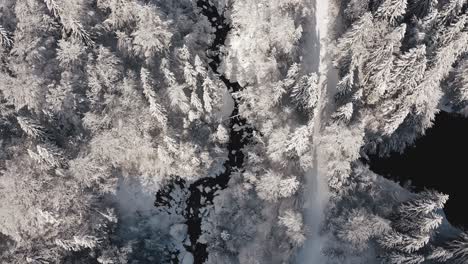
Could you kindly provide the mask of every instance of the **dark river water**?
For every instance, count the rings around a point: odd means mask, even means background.
[[[444,210],[450,223],[456,226],[462,226],[468,229],[468,213],[467,209],[468,201],[468,190],[467,186],[468,180],[468,119],[460,115],[441,112],[436,117],[433,127],[427,130],[425,135],[419,138],[413,146],[406,149],[403,154],[394,153],[388,158],[370,157],[369,163],[371,170],[379,174],[402,183],[410,180],[417,191],[426,188],[434,189],[449,195],[449,200],[445,206]]]
[[[185,215],[188,228],[188,233],[191,243],[185,248],[194,256],[194,264],[202,264],[207,260],[208,254],[208,245],[197,242],[202,232],[202,217],[199,211],[208,204],[211,204],[218,191],[227,188],[232,172],[242,169],[244,157],[242,149],[247,143],[252,133],[252,129],[246,125],[246,120],[240,117],[237,100],[233,97],[234,103],[234,109],[230,116],[230,122],[229,127],[230,135],[230,139],[227,145],[228,155],[228,160],[224,163],[225,171],[216,177],[209,177],[200,179],[192,183],[188,183],[181,179],[176,179],[173,183],[162,190],[160,190],[156,196],[155,206],[167,206],[168,198],[174,186],[178,185],[183,188],[188,188],[189,194]],[[217,9],[209,0],[198,0],[196,3],[200,10],[200,14],[207,17],[211,25],[215,30],[215,38],[210,48],[209,47],[211,61],[209,65],[213,72],[217,74],[230,93],[236,93],[243,88],[237,83],[231,82],[224,76],[218,72],[218,68],[221,61],[220,52],[220,47],[224,45],[231,27],[222,11]],[[206,202],[202,204],[202,197]],[[209,191],[205,191],[207,187],[209,187]]]

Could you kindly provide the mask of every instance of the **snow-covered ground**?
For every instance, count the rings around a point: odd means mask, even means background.
[[[319,43],[310,43],[311,57],[307,60],[312,62],[317,66],[319,78],[319,103],[315,111],[313,131],[314,167],[309,170],[306,175],[306,202],[304,205],[304,215],[307,228],[307,240],[299,254],[297,260],[299,264],[306,263],[314,264],[325,263],[324,257],[321,253],[326,238],[321,236],[320,231],[321,226],[324,216],[324,210],[327,203],[329,194],[327,182],[324,170],[323,157],[320,152],[320,144],[321,129],[324,123],[322,119],[325,115],[323,113],[327,100],[328,93],[327,88],[332,84],[327,84],[327,80],[330,62],[327,55],[327,47],[329,16],[329,0],[312,1],[315,16],[312,20],[315,25],[315,31],[315,36],[309,37]]]

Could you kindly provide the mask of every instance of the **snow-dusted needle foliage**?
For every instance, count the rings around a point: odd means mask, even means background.
[[[442,108],[468,115],[468,2],[464,0],[87,0],[0,0],[0,263],[181,263],[185,264],[378,263],[468,263],[468,234],[448,225],[442,210],[449,197],[434,190],[414,192],[378,175],[361,162],[367,154],[386,155],[407,148],[432,125],[434,117]]]

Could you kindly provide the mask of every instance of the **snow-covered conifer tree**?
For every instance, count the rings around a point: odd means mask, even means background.
[[[467,258],[467,235],[449,225],[441,211],[449,197],[436,191],[414,191],[375,174],[363,162],[370,155],[387,155],[394,151],[402,151],[431,126],[436,113],[443,109],[468,115],[467,0],[277,0],[219,0],[151,0],[0,0],[0,263],[198,263],[331,263],[463,263]]]

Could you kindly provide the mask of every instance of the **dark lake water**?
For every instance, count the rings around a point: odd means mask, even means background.
[[[402,183],[410,180],[417,191],[426,188],[434,189],[449,195],[449,200],[444,209],[448,219],[453,225],[468,228],[468,187],[468,119],[460,115],[441,112],[436,117],[433,127],[427,130],[425,135],[419,138],[413,146],[406,149],[403,154],[394,153],[388,158],[370,157],[369,163],[371,170],[379,174]]]

